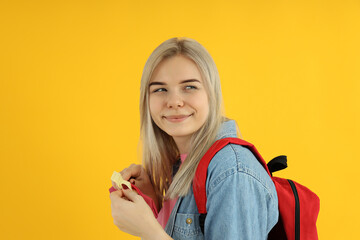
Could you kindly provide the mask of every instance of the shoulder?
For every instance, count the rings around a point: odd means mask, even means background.
[[[239,175],[243,178],[249,178],[255,182],[260,188],[264,188],[264,190],[272,195],[276,194],[274,185],[270,177],[266,171],[250,150],[240,145],[234,144],[228,144],[215,155],[211,161],[208,168],[207,176],[207,189],[212,190],[210,189],[214,187],[227,178],[242,179],[238,177]]]
[[[265,239],[265,237],[278,220],[278,200],[276,190],[271,178],[263,167],[250,150],[245,147],[235,144],[228,144],[215,155],[209,164],[206,184],[207,198],[207,208],[208,214],[207,219],[220,219],[225,223],[229,220],[221,216],[232,216],[231,225],[237,226],[231,230],[232,237],[243,233],[246,239]],[[245,222],[253,222],[254,226],[249,227]],[[215,220],[207,222],[213,226]],[[258,230],[254,231],[255,227]],[[231,206],[230,208],[225,206]]]

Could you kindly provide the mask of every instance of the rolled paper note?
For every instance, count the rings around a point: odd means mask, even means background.
[[[118,188],[120,189],[124,188],[122,186],[122,184],[126,185],[129,189],[132,189],[130,182],[127,181],[122,178],[121,174],[115,171],[114,172],[111,178],[112,181],[115,182]]]

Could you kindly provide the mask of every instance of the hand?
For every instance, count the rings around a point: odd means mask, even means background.
[[[133,164],[126,168],[119,173],[122,175],[123,179],[128,181],[132,184],[139,188],[141,192],[153,199],[154,203],[157,208],[158,211],[160,211],[160,204],[159,199],[156,194],[152,184],[151,183],[150,178],[142,165],[137,165]],[[119,190],[115,183],[113,181],[112,184],[114,188]]]
[[[129,189],[124,190],[113,191],[110,195],[112,216],[114,220],[114,223],[119,229],[132,235],[138,236],[144,239],[171,239],[165,232],[155,218],[150,208],[141,196],[136,193],[136,192]]]

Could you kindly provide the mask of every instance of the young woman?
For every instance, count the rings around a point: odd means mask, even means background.
[[[195,40],[187,38],[173,38],[164,42],[155,49],[147,61],[142,74],[140,100],[141,136],[143,155],[143,165],[132,165],[121,172],[123,178],[136,186],[146,195],[152,198],[159,213],[156,219],[151,209],[141,196],[130,189],[114,191],[110,194],[112,213],[115,225],[121,230],[144,239],[249,239],[267,239],[267,235],[278,220],[278,207],[277,196],[274,185],[267,173],[249,150],[239,145],[229,144],[216,154],[209,165],[206,184],[207,198],[207,214],[203,234],[199,225],[199,215],[191,186],[197,166],[201,158],[216,140],[227,137],[237,137],[236,123],[224,117],[222,113],[222,97],[219,76],[215,63],[206,49]]]

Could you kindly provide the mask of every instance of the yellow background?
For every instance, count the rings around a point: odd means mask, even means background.
[[[194,38],[204,45],[214,58],[220,73],[227,116],[236,120],[245,139],[254,143],[267,161],[280,154],[287,154],[289,168],[277,174],[298,181],[317,193],[321,200],[321,207],[317,225],[320,239],[358,239],[359,213],[359,159],[360,31],[360,1],[327,1],[314,0],[304,1],[255,0],[239,1],[73,1],[1,1],[0,6],[0,191],[0,239],[138,239],[119,231],[112,223],[108,190],[112,173],[140,160],[138,155],[139,123],[138,101],[141,74],[146,60],[155,47],[168,38],[182,36]]]

